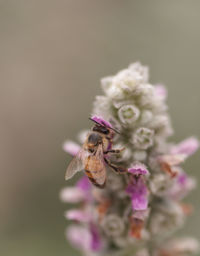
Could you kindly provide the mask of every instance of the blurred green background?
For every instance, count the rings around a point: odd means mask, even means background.
[[[69,158],[62,150],[61,146],[63,141],[68,138],[75,139],[78,131],[84,128],[88,128],[90,124],[88,120],[95,95],[101,93],[99,82],[101,77],[112,74],[125,67],[131,62],[139,60],[144,64],[150,66],[151,83],[162,82],[167,85],[169,92],[169,108],[176,133],[174,138],[177,142],[192,134],[200,136],[200,0],[153,0],[149,1],[141,0],[134,1],[124,0],[18,0],[0,0],[0,7],[0,173],[0,255],[30,256],[37,255],[41,256],[66,255],[74,256],[79,254],[65,241],[64,232],[67,223],[62,214],[67,207],[60,202],[58,197],[60,189],[65,186],[64,175]],[[200,239],[199,217],[200,205],[199,206],[200,189],[197,189],[189,199],[194,203],[196,210],[193,216],[188,220],[184,230],[179,232],[194,235]],[[185,167],[188,172],[200,179],[199,165],[200,167],[199,152],[187,161]]]

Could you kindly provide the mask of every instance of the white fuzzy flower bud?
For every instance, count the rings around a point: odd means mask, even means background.
[[[124,232],[125,226],[123,220],[117,215],[113,214],[109,214],[103,219],[102,223],[102,227],[107,236],[115,237],[119,236]]]
[[[170,186],[172,186],[172,182],[171,177],[166,175],[167,174],[161,173],[157,173],[159,174],[155,174],[151,179],[149,183],[150,188],[153,194],[161,196],[161,195],[165,195]]]
[[[140,85],[143,80],[143,79],[139,72],[133,71],[129,69],[125,69],[121,71],[113,78],[113,82],[117,87],[121,88],[124,92],[132,92],[136,89],[138,85]]]
[[[151,233],[155,235],[165,233],[165,234],[173,231],[180,227],[183,223],[184,219],[184,216],[182,208],[179,205],[172,201],[166,201],[156,207],[156,211],[152,216],[150,223],[150,229]]]
[[[151,121],[149,125],[150,128],[155,129],[160,136],[164,136],[164,137],[172,135],[172,131],[173,132],[171,128],[171,125],[169,121],[169,117],[166,115],[156,115],[158,116],[154,116],[154,117]]]
[[[141,118],[140,121],[142,125],[147,124],[151,121],[153,117],[153,113],[149,110],[143,110],[141,114]]]
[[[137,150],[133,152],[133,157],[135,161],[143,162],[146,161],[147,155],[146,151],[142,150]]]
[[[137,90],[135,92],[135,96],[136,96],[138,100],[138,104],[142,107],[146,107],[144,106],[150,107],[152,103],[152,99],[154,92],[154,87],[152,85],[148,84],[140,84],[142,85],[138,86]]]
[[[132,137],[132,142],[135,147],[139,149],[147,149],[153,145],[153,141],[154,131],[145,127],[139,127],[135,132]]]
[[[93,113],[95,113],[95,115],[102,116],[106,119],[107,119],[111,116],[110,111],[111,107],[111,103],[109,98],[104,96],[96,96],[93,109]],[[100,105],[101,107],[101,108],[99,107]]]
[[[130,64],[128,68],[133,71],[137,72],[141,75],[142,79],[142,80],[144,83],[148,82],[149,76],[149,68],[146,66],[141,65],[141,63],[140,62],[136,62],[132,64]]]
[[[111,98],[112,99],[123,99],[124,96],[123,93],[121,86],[118,85],[118,86],[114,84],[111,84],[106,90],[106,92],[107,96]]]
[[[140,111],[136,106],[132,105],[126,105],[122,106],[118,111],[118,115],[120,120],[123,124],[130,124],[134,122],[138,119],[140,112]]]
[[[117,109],[118,109],[125,105],[133,104],[133,100],[113,100],[112,102],[114,107]]]
[[[144,78],[140,72],[137,71],[139,70],[129,69],[125,69],[121,71],[116,75],[112,77],[107,77],[102,79],[101,81],[102,87],[105,93],[109,98],[116,99],[121,99],[124,97],[126,97],[126,94],[134,91],[144,80]]]

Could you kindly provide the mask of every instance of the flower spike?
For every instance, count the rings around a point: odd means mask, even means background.
[[[163,85],[152,85],[149,80],[149,69],[137,62],[111,76],[101,79],[103,95],[96,96],[90,119],[96,125],[90,130],[84,130],[79,137],[79,143],[85,145],[90,134],[95,132],[94,137],[101,137],[101,144],[94,145],[99,149],[90,152],[71,141],[64,142],[63,149],[68,153],[75,156],[78,166],[83,169],[82,176],[74,186],[68,186],[61,191],[60,198],[65,203],[77,204],[77,208],[65,211],[65,218],[74,223],[67,228],[66,236],[73,246],[81,251],[84,256],[170,256],[190,256],[199,250],[198,242],[194,239],[189,237],[183,238],[175,238],[173,233],[183,225],[186,217],[190,215],[193,209],[190,203],[182,201],[196,186],[196,178],[190,177],[189,172],[183,170],[182,165],[185,160],[197,151],[200,143],[195,137],[191,137],[178,144],[168,141],[173,132],[166,102],[167,90]],[[106,172],[106,182],[104,188],[95,187],[91,182],[97,174],[101,176],[104,171]],[[84,171],[89,168],[93,171],[88,175],[84,175]],[[79,157],[80,148],[84,153]],[[95,141],[91,136],[91,142]]]

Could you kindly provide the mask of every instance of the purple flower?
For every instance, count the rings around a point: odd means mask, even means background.
[[[76,187],[80,189],[85,192],[90,192],[91,188],[91,184],[89,180],[85,174],[76,184]]]
[[[76,143],[72,141],[67,140],[67,141],[64,142],[63,146],[63,150],[73,156],[77,155],[77,154],[79,151],[81,147]]]
[[[191,137],[187,139],[186,139],[180,143],[176,145],[171,148],[171,153],[174,154],[183,154],[187,156],[189,156],[193,154],[198,150],[199,146],[199,142],[195,137]]]
[[[93,198],[91,192],[92,187],[91,183],[86,175],[82,175],[84,176],[80,178],[80,179],[76,184],[76,188],[78,188],[82,193],[84,195],[85,201],[89,202],[93,200]]]
[[[91,235],[87,227],[83,227],[78,225],[71,225],[73,226],[69,226],[67,229],[66,235],[68,240],[72,243],[75,248],[78,248],[87,252],[88,251],[90,251]]]
[[[91,119],[92,120],[100,124],[101,125],[106,126],[110,128],[112,128],[112,126],[109,122],[104,120],[104,119],[100,117],[95,115],[96,116],[92,116]]]
[[[80,222],[89,222],[91,219],[91,217],[89,213],[83,210],[72,209],[67,211],[66,211],[64,215],[68,220],[72,220]]]
[[[79,181],[77,182],[75,187],[67,187],[62,189],[60,193],[60,197],[63,202],[76,203],[83,201],[90,201],[92,200],[91,189],[92,188],[91,184],[88,179],[87,176],[83,175],[85,176],[81,177]]]
[[[173,186],[169,189],[168,194],[172,199],[176,200],[180,200],[186,196],[191,190],[195,188],[196,184],[195,180],[192,178],[187,176],[187,174],[183,172],[180,172],[176,178],[175,178]]]
[[[130,183],[126,189],[126,191],[129,195],[131,197],[132,205],[132,209],[135,210],[146,210],[148,205],[148,190],[142,176],[137,177],[133,177],[133,179],[131,183]]]
[[[86,176],[85,175],[77,182],[75,187],[67,187],[62,189],[60,193],[60,197],[63,202],[76,203],[83,201],[90,201],[92,198],[90,191],[91,191],[91,184]]]
[[[102,248],[102,244],[100,236],[96,227],[94,224],[90,224],[89,229],[86,227],[78,226],[74,225],[69,227],[66,234],[67,238],[74,246],[75,247],[83,250],[86,252],[94,251],[98,251]]]
[[[90,224],[90,228],[91,238],[90,247],[92,251],[99,251],[102,247],[102,243],[99,232],[96,226],[92,223]]]
[[[128,169],[128,172],[134,175],[145,175],[149,174],[149,171],[148,171],[146,166],[144,164],[140,163],[135,163],[137,164],[133,164],[131,168]]]

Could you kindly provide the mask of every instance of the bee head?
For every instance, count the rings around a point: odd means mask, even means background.
[[[93,128],[92,129],[92,130],[103,134],[107,136],[108,137],[113,138],[115,134],[115,133],[119,133],[118,131],[113,128],[112,128],[111,124],[99,117],[95,116],[91,118],[89,118],[89,119],[94,122],[95,122],[95,124]]]

